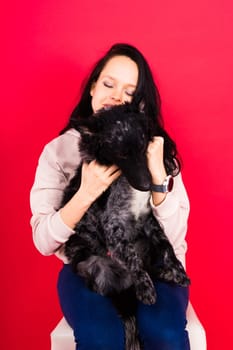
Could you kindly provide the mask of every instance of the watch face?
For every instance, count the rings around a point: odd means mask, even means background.
[[[171,192],[173,188],[174,180],[172,176],[170,178],[169,176],[167,188],[168,192]]]

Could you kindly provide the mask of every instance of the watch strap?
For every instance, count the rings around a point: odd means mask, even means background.
[[[172,176],[171,175],[167,175],[165,179],[163,183],[163,184],[158,185],[154,184],[151,185],[151,191],[155,192],[166,193],[171,192],[172,190],[174,181]]]
[[[151,191],[156,192],[165,193],[166,191],[166,189],[164,185],[162,184],[163,185],[158,185],[152,184],[151,187]]]

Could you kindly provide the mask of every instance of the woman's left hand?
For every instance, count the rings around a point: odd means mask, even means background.
[[[164,151],[164,141],[163,137],[157,136],[155,136],[151,142],[149,144],[147,150],[147,159],[148,167],[152,177],[152,180],[153,184],[158,184],[158,185],[162,184],[166,176],[167,176],[165,168],[163,159]]]

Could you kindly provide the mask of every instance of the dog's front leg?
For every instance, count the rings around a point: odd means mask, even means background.
[[[108,245],[111,253],[111,257],[113,261],[115,260],[119,265],[123,266],[127,269],[130,276],[135,289],[137,299],[141,301],[145,304],[151,304],[155,303],[156,299],[156,294],[155,290],[154,285],[149,275],[143,268],[143,263],[141,259],[136,252],[133,244],[128,241],[124,239],[122,241],[118,239],[117,241],[111,242],[108,239]],[[115,230],[116,237],[119,237],[119,230]],[[123,236],[123,234],[120,235]]]
[[[156,301],[156,293],[155,289],[154,284],[148,273],[144,269],[143,262],[140,257],[135,250],[135,246],[131,243],[126,244],[121,251],[121,255],[123,255],[125,263],[127,267],[132,275],[132,279],[134,283],[136,295],[137,299],[148,305],[154,304]]]
[[[144,227],[144,231],[147,237],[149,237],[152,245],[152,254],[155,258],[155,263],[154,268],[152,266],[152,271],[154,270],[156,277],[165,281],[166,282],[172,282],[178,284],[182,286],[188,286],[190,283],[190,281],[183,266],[176,256],[173,248],[167,237],[164,232],[152,214],[145,223]]]

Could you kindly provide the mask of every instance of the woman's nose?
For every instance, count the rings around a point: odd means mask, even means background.
[[[120,91],[116,90],[114,90],[111,96],[111,99],[117,102],[120,102],[121,104],[122,100],[122,95]]]

